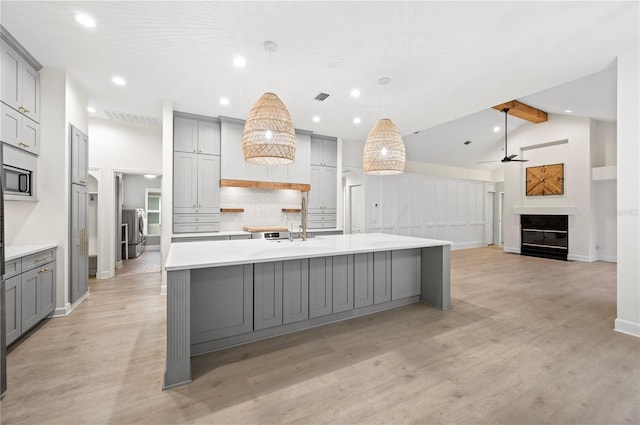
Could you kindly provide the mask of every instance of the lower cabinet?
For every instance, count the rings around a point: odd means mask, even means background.
[[[353,255],[345,255],[341,256],[336,256],[332,257],[332,292],[333,296],[332,305],[334,314],[346,311],[353,310],[354,306],[353,298],[354,286],[354,278]]]
[[[8,346],[56,309],[55,308],[56,282],[56,274],[55,249],[37,253],[10,261],[14,275],[6,279],[5,286],[5,309],[6,331],[6,342]]]
[[[286,324],[308,319],[309,317],[309,259],[300,259],[298,260],[288,260],[282,262],[283,276],[283,324]]]
[[[246,333],[253,331],[253,264],[200,269],[191,270],[190,298],[191,302],[191,344],[198,343]]]
[[[282,262],[272,262],[270,263],[258,263],[254,265],[254,330],[259,330],[269,328],[275,326],[282,325],[283,321],[283,275]]]
[[[391,251],[373,252],[373,276],[374,274],[373,283],[374,289],[373,293],[374,299],[373,297],[374,304],[379,304],[391,301]]]
[[[374,253],[354,254],[354,308],[359,308],[373,305],[374,301]]]
[[[402,250],[392,251],[391,256],[391,268],[392,294],[392,300],[396,300],[406,298],[413,296],[420,295],[421,289],[420,281],[421,273],[420,251],[415,249]]]
[[[333,313],[333,297],[332,274],[331,270],[332,266],[332,257],[309,258],[309,316],[312,318],[329,315]]]

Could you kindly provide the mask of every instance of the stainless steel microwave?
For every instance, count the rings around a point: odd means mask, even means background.
[[[5,193],[8,195],[13,195],[31,197],[32,195],[32,183],[33,171],[28,170],[4,164],[2,169],[3,177],[3,181],[5,185]]]

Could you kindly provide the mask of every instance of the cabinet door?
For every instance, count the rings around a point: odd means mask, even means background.
[[[198,199],[198,166],[196,154],[176,152],[174,155],[174,183],[173,191],[174,213],[194,213],[197,211]]]
[[[203,342],[251,332],[253,328],[253,265],[241,265],[191,270],[190,300],[191,344]]]
[[[40,307],[38,285],[38,269],[34,269],[26,272],[21,275],[21,307],[22,321],[21,332],[24,333],[33,326],[40,320]]]
[[[310,135],[296,134],[296,155],[294,163],[287,165],[287,181],[293,183],[303,183],[308,184],[310,181]]]
[[[218,123],[206,121],[198,121],[197,148],[198,153],[214,155],[220,155],[220,127]]]
[[[72,303],[76,301],[88,291],[88,246],[87,223],[88,199],[88,187],[76,184],[72,184],[71,193],[71,243],[70,266],[70,299]]]
[[[373,263],[373,253],[354,254],[354,307],[359,308],[373,305],[373,284],[374,280]]]
[[[22,85],[22,109],[18,109],[32,120],[39,122],[40,116],[40,106],[39,102],[40,96],[40,77],[38,72],[23,60]]]
[[[337,172],[336,168],[328,167],[324,167],[323,190],[323,206],[326,212],[330,212],[335,213],[337,206]]]
[[[198,120],[179,117],[174,117],[174,151],[193,153],[197,152],[198,128]]]
[[[220,157],[212,155],[197,155],[197,208],[199,213],[214,213],[219,212],[220,202]]]
[[[324,173],[324,167],[316,165],[312,165],[311,168],[310,182],[311,186],[308,196],[308,208],[309,212],[321,212],[323,207],[323,200],[324,184],[323,180],[325,176]]]
[[[72,125],[70,128],[71,136],[71,166],[72,170],[71,173],[72,183],[83,185],[87,185],[88,179],[88,137],[81,131]]]
[[[308,319],[309,315],[309,267],[307,258],[298,260],[289,260],[283,262],[283,323],[285,324]]]
[[[44,318],[55,309],[56,267],[56,263],[52,262],[45,265],[39,269],[39,282],[40,304],[40,318]]]
[[[18,144],[22,143],[22,122],[23,118],[21,114],[12,108],[2,103],[0,107],[2,113],[1,124],[2,125],[1,130],[2,142],[21,148],[24,148]]]
[[[342,256],[334,256],[332,259],[332,275],[333,297],[333,313],[337,313],[352,310],[354,305],[353,300],[353,290],[354,286],[353,275],[353,255],[344,255]]]
[[[268,263],[260,263],[254,264],[254,330],[258,330],[280,325],[282,325],[283,315],[283,279],[282,262],[272,262]]]
[[[16,110],[21,106],[21,99],[22,95],[21,90],[22,86],[21,75],[22,62],[23,60],[18,53],[3,40],[1,40],[1,61],[1,87],[0,92],[2,97],[2,101]]]
[[[22,124],[22,141],[25,146],[22,148],[25,150],[38,155],[40,151],[40,125],[36,122],[26,117],[23,117]]]
[[[374,304],[379,304],[391,301],[391,251],[373,252],[374,260]]]
[[[314,140],[312,137],[311,141],[310,152],[310,163],[313,165],[324,165],[323,156],[323,152],[324,146],[322,140]]]
[[[337,141],[333,140],[323,140],[323,162],[325,166],[333,167],[337,167]]]
[[[5,316],[4,318],[6,326],[6,344],[9,345],[21,335],[21,325],[22,321],[21,308],[21,276],[19,275],[6,280],[5,285]]]
[[[408,249],[406,250],[397,250],[391,252],[391,272],[392,300],[396,300],[413,296],[420,295],[421,290],[420,277],[421,257],[420,250],[416,249]]]
[[[331,271],[332,257],[309,258],[309,318],[319,317],[332,314],[333,310],[332,304],[333,300],[332,276]]]

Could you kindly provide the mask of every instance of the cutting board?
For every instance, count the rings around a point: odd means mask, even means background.
[[[287,227],[281,226],[244,226],[244,231],[255,233],[258,232],[275,232],[288,231]]]

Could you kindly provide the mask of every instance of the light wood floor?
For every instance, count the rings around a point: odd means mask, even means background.
[[[8,393],[2,403],[2,423],[67,423],[235,423],[309,424],[386,423],[518,423],[609,424],[640,423],[640,339],[612,331],[615,312],[615,264],[566,262],[517,256],[488,248],[452,252],[452,311],[442,312],[419,304],[248,345],[193,359],[194,380],[192,385],[161,392],[165,334],[165,298],[158,295],[159,273],[91,282],[91,296],[68,317],[51,320],[8,355]]]

